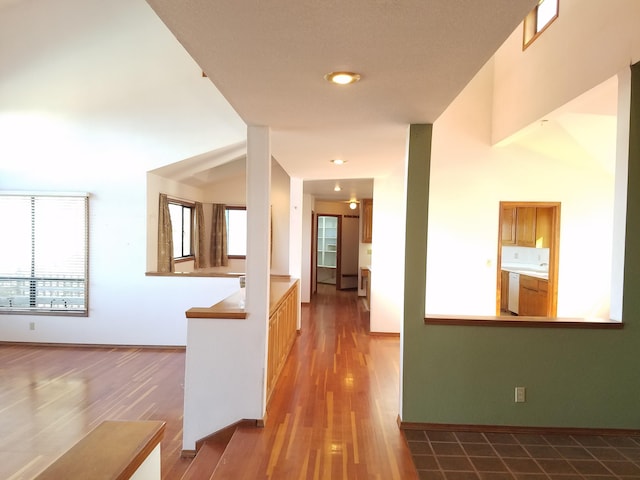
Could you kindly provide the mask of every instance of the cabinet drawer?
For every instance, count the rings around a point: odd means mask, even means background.
[[[520,286],[527,289],[531,290],[538,291],[538,279],[524,275],[520,275]]]
[[[538,290],[545,293],[548,292],[548,281],[544,280],[538,280]]]

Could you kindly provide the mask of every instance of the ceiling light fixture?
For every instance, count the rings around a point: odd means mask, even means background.
[[[357,205],[356,201],[352,201],[349,203],[349,207],[351,210],[355,210],[357,206]]]
[[[328,81],[335,84],[342,85],[346,85],[354,83],[360,80],[361,78],[360,74],[349,72],[340,71],[338,72],[333,72],[326,74],[324,78]]]
[[[347,162],[345,161],[347,160],[337,159],[333,159],[329,161],[336,165],[342,165]]]
[[[334,191],[338,192],[342,190],[341,189],[340,185],[336,184],[334,188]]]

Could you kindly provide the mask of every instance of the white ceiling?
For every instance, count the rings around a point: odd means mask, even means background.
[[[186,3],[172,0],[147,0],[152,7],[245,122],[250,125],[265,125],[271,128],[273,156],[290,175],[308,180],[373,178],[384,176],[404,159],[408,124],[433,123],[530,11],[536,0],[333,0],[242,0],[226,1],[191,0]],[[324,74],[337,70],[356,71],[362,75],[361,82],[348,86],[333,86],[323,79]],[[328,162],[334,158],[343,158],[349,162],[338,168]],[[313,186],[305,182],[306,192]]]

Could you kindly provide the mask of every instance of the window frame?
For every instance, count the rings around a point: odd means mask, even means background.
[[[247,209],[246,206],[234,206],[226,205],[225,208],[226,227],[227,231],[227,251],[229,248],[230,243],[229,240],[229,221],[228,212],[231,210],[242,210],[246,212]],[[244,255],[233,255],[227,254],[227,258],[232,259],[246,259],[246,247]],[[246,213],[245,216],[246,219]]]
[[[174,262],[183,262],[193,260],[195,259],[194,246],[194,239],[195,207],[195,203],[168,197],[169,208],[171,211],[171,205],[176,205],[181,207],[182,215],[180,216],[181,220],[181,245],[180,252],[182,255],[173,257]],[[185,242],[184,235],[184,209],[189,209],[189,219],[190,217],[189,227],[190,231],[189,236],[190,241],[188,246],[189,252],[186,256],[184,253]],[[175,226],[172,218],[172,232]],[[176,249],[174,244],[174,254]]]
[[[522,48],[524,52],[536,39],[540,37],[545,30],[558,18],[560,7],[560,0],[556,0],[556,12],[542,28],[538,29],[537,23],[538,13],[538,9],[544,0],[540,0],[536,6],[532,10],[525,18],[523,24],[523,44]]]
[[[10,301],[8,306],[0,306],[0,315],[35,315],[89,317],[89,197],[89,193],[0,192],[0,197],[21,197],[29,200],[30,207],[29,220],[32,226],[31,231],[30,276],[19,275],[17,271],[13,276],[6,270],[7,277],[2,281],[29,281],[29,306],[13,306]],[[43,253],[43,248],[37,248],[39,238],[42,233],[38,234],[38,223],[45,229],[51,214],[39,212],[37,208],[39,203],[44,202],[46,198],[53,198],[72,201],[83,199],[82,212],[75,218],[82,221],[79,224],[83,239],[77,238],[72,242],[82,246],[72,256],[77,257],[80,254],[81,261],[79,265],[82,272],[82,278],[70,277],[64,277],[77,269],[65,267],[60,269],[56,267],[47,274],[36,273],[36,264]],[[40,298],[51,299],[51,307],[38,305],[38,289],[62,291],[66,290],[71,291],[81,288],[82,296],[70,295],[44,295]],[[74,213],[73,209],[68,205],[62,205],[54,214],[59,215]],[[73,298],[82,298],[81,308],[73,308]],[[58,284],[72,281],[74,285],[64,286]],[[56,203],[44,204],[45,211]],[[58,304],[54,308],[53,303],[57,300]]]

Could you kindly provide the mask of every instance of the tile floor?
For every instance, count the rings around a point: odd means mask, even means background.
[[[640,480],[640,436],[603,436],[518,434],[405,430],[405,435],[420,479],[437,480],[610,480]]]

